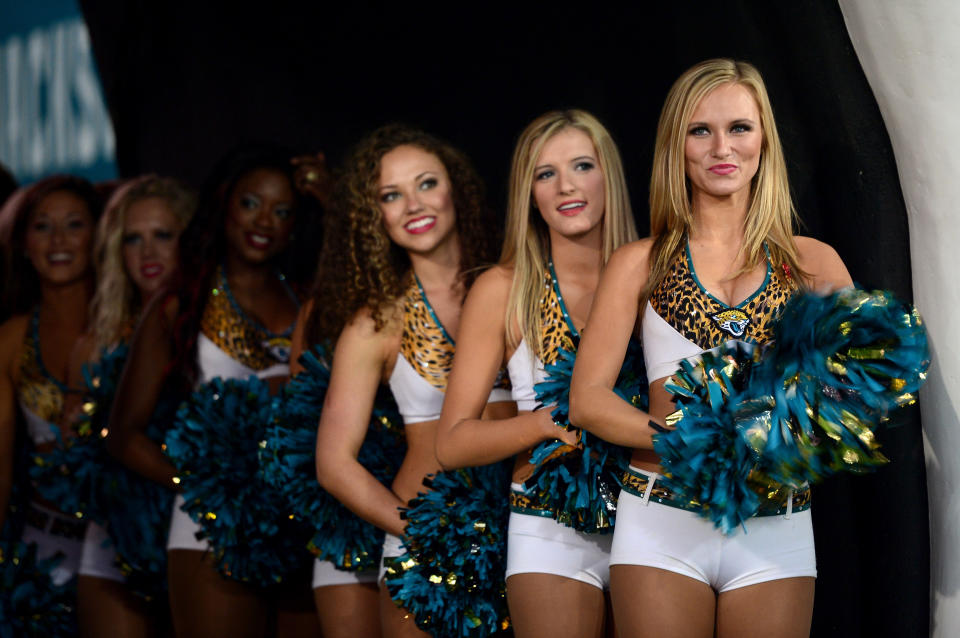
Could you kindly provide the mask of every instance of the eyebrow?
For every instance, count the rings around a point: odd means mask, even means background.
[[[414,181],[418,181],[425,176],[433,174],[437,172],[432,170],[428,170],[419,174],[414,177]],[[394,188],[398,187],[394,184],[385,184],[378,189],[381,191],[387,189]]]
[[[756,121],[755,121],[750,118],[738,118],[731,121],[730,124],[747,123],[756,125]],[[709,126],[709,123],[701,121],[696,121],[688,123],[688,128],[699,126]]]

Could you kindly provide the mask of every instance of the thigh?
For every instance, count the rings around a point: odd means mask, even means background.
[[[381,581],[379,589],[379,604],[382,633],[384,638],[431,638],[429,634],[419,629],[412,615],[393,601],[385,584]]]
[[[84,575],[78,577],[78,613],[81,636],[95,637],[106,636],[114,636],[118,638],[148,638],[159,635],[159,626],[163,625],[162,619],[155,618],[152,613],[158,611],[157,606],[152,606],[133,594],[121,583],[108,579]]]
[[[315,607],[312,589],[309,585],[308,578],[309,574],[304,573],[291,582],[271,593],[271,600],[276,611],[275,615],[276,619],[272,634],[283,638],[316,638],[321,635],[321,626]]]
[[[714,634],[716,595],[712,588],[700,580],[663,569],[641,566],[619,564],[611,566],[611,600],[619,638],[712,638]]]
[[[168,553],[168,574],[170,601],[176,635],[180,638],[211,638],[215,637],[232,638],[261,638],[266,635],[267,606],[255,589],[219,575],[209,554],[193,550],[171,549]]]
[[[552,638],[601,638],[604,634],[606,603],[603,590],[595,586],[575,579],[543,573],[519,573],[507,577],[507,600],[515,636],[520,638],[548,636]]]
[[[717,638],[805,638],[809,636],[811,627],[815,585],[815,579],[811,577],[796,577],[770,581],[726,591],[719,596],[717,614]]]
[[[314,589],[314,600],[323,638],[380,638],[381,634],[378,586],[373,582],[368,583],[323,586]]]

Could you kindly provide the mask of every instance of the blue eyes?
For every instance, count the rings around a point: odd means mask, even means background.
[[[747,123],[736,123],[730,126],[729,132],[735,134],[742,134],[747,133],[753,130],[753,126]],[[700,137],[710,135],[711,131],[707,126],[698,125],[689,129],[688,134],[695,137]]]
[[[167,230],[155,230],[152,234],[155,239],[164,242],[170,241],[175,239],[175,233]],[[143,240],[143,235],[138,232],[123,235],[122,241],[123,245],[133,245],[139,243]]]
[[[594,169],[596,165],[591,161],[579,161],[573,164],[573,170],[579,172],[585,172]],[[556,175],[556,170],[552,169],[545,169],[535,174],[534,178],[536,182],[549,179]]]
[[[381,202],[385,203],[389,203],[394,201],[400,197],[399,193],[395,191],[392,191],[381,194]]]
[[[418,185],[418,189],[422,191],[431,189],[437,186],[437,180],[433,178],[426,179]]]
[[[418,191],[426,191],[435,188],[439,185],[439,180],[433,177],[429,177],[424,179],[415,186]],[[385,204],[393,202],[401,198],[403,194],[399,191],[393,190],[380,193],[380,202]]]

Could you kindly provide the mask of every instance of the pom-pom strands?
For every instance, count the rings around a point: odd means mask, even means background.
[[[339,570],[374,570],[379,564],[384,535],[381,530],[357,517],[318,485],[314,468],[317,426],[329,380],[329,371],[325,363],[323,350],[316,346],[312,351],[304,353],[299,360],[304,370],[290,381],[285,389],[283,405],[276,420],[267,428],[266,437],[261,446],[260,456],[264,480],[278,490],[294,516],[310,525],[315,533],[307,546],[319,559],[331,561]],[[387,484],[393,480],[405,453],[401,418],[389,391],[382,391],[377,397],[367,436],[359,451],[358,461],[383,483]]]
[[[178,411],[176,420],[166,438],[167,454],[178,470],[185,503],[183,508],[202,528],[204,537],[208,539],[220,572],[229,578],[264,586],[279,583],[294,570],[310,560],[306,549],[306,534],[294,523],[280,495],[261,480],[258,454],[267,426],[273,417],[273,407],[266,383],[254,377],[244,380],[216,378],[200,387]]]
[[[92,520],[104,526],[117,553],[117,564],[125,576],[128,589],[148,600],[164,594],[166,587],[166,548],[173,492],[127,469],[107,452],[105,442],[109,427],[107,420],[117,384],[128,350],[124,344],[103,353],[98,363],[84,368],[86,392],[82,416],[76,427],[76,436],[65,440],[48,454],[38,455],[32,471],[40,494],[58,505],[61,510]],[[173,401],[162,397],[145,431],[150,440],[160,442],[174,416],[176,407]]]
[[[73,582],[60,586],[54,585],[50,577],[50,571],[59,562],[59,558],[36,560],[37,544],[0,542],[0,638],[46,637],[68,638],[76,635],[77,623],[73,605],[76,596]]]
[[[441,473],[423,482],[430,490],[413,499],[404,514],[407,521],[405,545],[407,552],[399,557],[386,559],[386,584],[394,601],[412,614],[420,628],[438,638],[461,638],[486,636],[508,628],[509,622],[505,594],[506,529],[509,516],[507,501],[511,469],[508,461],[492,465]]]
[[[552,511],[557,520],[580,531],[592,533],[613,531],[617,498],[620,488],[619,478],[628,465],[630,450],[610,443],[581,430],[579,447],[574,448],[557,440],[540,443],[534,450],[529,462],[537,467],[524,485],[535,493],[540,504]],[[556,360],[545,367],[546,379],[535,386],[538,403],[543,406],[553,406],[552,417],[559,427],[567,427],[569,423],[569,390],[576,354],[560,347]],[[631,340],[621,371],[614,389],[617,395],[641,409],[646,409],[648,396],[641,348],[638,342]]]
[[[703,504],[702,513],[727,532],[756,512],[765,494],[781,494],[783,486],[797,488],[844,470],[860,472],[885,462],[875,438],[877,425],[887,422],[893,409],[913,402],[930,364],[925,331],[917,311],[884,292],[868,292],[850,288],[822,298],[811,294],[797,295],[785,308],[774,331],[774,344],[753,356],[741,345],[728,344],[715,353],[705,353],[698,363],[685,362],[667,389],[676,397],[680,410],[670,417],[677,430],[655,437],[655,447],[667,475],[667,485],[683,499]]]

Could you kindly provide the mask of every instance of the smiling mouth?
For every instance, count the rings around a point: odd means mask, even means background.
[[[429,231],[436,223],[436,218],[432,216],[424,216],[410,221],[404,225],[404,229],[411,234],[419,234]]]
[[[162,265],[157,264],[143,265],[140,270],[142,275],[147,278],[153,278],[158,276],[163,273],[164,269]]]
[[[737,169],[737,166],[732,164],[719,164],[709,167],[709,171],[719,175],[725,175],[729,174],[733,172]]]
[[[558,212],[566,216],[573,216],[578,214],[585,209],[587,203],[581,199],[576,201],[571,201],[561,204],[557,209]]]
[[[272,241],[271,237],[255,233],[247,233],[246,236],[247,242],[253,247],[262,249],[268,247]]]
[[[67,264],[71,263],[73,259],[73,255],[71,253],[61,252],[54,253],[47,254],[47,259],[49,263],[56,265]]]

